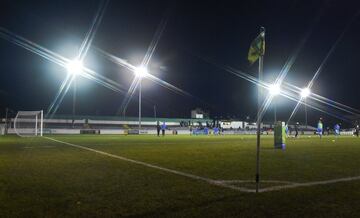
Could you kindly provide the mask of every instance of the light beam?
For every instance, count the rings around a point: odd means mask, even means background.
[[[68,62],[66,66],[67,71],[70,75],[75,76],[80,75],[82,73],[83,69],[83,65],[82,61],[78,60],[75,60]]]
[[[148,76],[149,74],[149,73],[146,67],[142,66],[140,66],[136,68],[134,72],[136,77],[143,78]]]
[[[311,93],[310,89],[307,87],[302,89],[300,94],[301,96],[301,98],[307,98]]]
[[[280,86],[279,84],[271,84],[269,87],[269,91],[271,96],[275,96],[280,94],[281,91]]]

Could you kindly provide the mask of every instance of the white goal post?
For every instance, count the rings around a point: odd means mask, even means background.
[[[18,111],[18,112],[14,120],[14,130],[17,135],[21,137],[38,136],[43,136],[43,110],[39,111]]]

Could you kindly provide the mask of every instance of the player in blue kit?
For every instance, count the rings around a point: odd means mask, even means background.
[[[335,136],[339,136],[340,134],[340,125],[339,124],[335,124],[334,129]]]
[[[162,135],[164,138],[165,135],[166,125],[164,121],[163,124],[161,126]]]

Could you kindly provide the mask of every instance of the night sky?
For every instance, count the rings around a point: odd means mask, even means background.
[[[144,99],[143,116],[153,116],[153,106],[156,105],[158,117],[189,117],[191,108],[199,107],[209,111],[212,117],[233,118],[243,119],[247,116],[254,118],[256,114],[256,86],[216,67],[205,60],[236,68],[257,77],[257,64],[250,66],[247,61],[247,54],[251,42],[257,35],[261,26],[266,27],[266,51],[264,65],[265,81],[272,82],[294,51],[307,34],[306,42],[285,80],[300,87],[304,87],[314,74],[334,43],[349,25],[334,51],[329,58],[314,85],[312,91],[318,94],[360,110],[359,94],[360,26],[360,17],[353,17],[360,9],[359,1],[302,1],[298,0],[276,1],[154,1],[120,1],[110,0],[102,21],[94,39],[93,45],[128,61],[134,65],[139,65],[161,21],[166,20],[167,24],[149,67],[150,73],[190,93],[193,97],[179,95],[161,87],[146,79],[143,83],[143,93]],[[2,0],[0,4],[0,26],[20,35],[68,58],[75,57],[100,3],[98,0],[74,1],[30,1]],[[65,69],[47,60],[5,40],[0,38],[0,115],[3,116],[6,107],[16,110],[32,110],[47,109],[67,73]],[[111,91],[87,79],[78,79],[77,114],[86,115],[115,115],[125,96]],[[126,90],[134,76],[129,71],[112,63],[91,49],[85,60],[85,65],[99,73],[120,83]],[[277,99],[279,119],[287,120],[296,103],[280,97]],[[72,94],[70,89],[59,109],[58,114],[71,114]],[[309,124],[315,124],[320,116],[330,123],[338,120],[313,110],[309,110]],[[137,92],[127,111],[128,116],[137,116]],[[304,110],[301,106],[294,120],[304,122]],[[265,117],[265,121],[273,119],[272,105]]]

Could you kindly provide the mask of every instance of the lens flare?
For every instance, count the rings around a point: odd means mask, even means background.
[[[280,86],[279,84],[271,84],[269,87],[269,89],[270,95],[274,96],[279,95],[281,91]]]
[[[67,65],[66,67],[69,74],[75,76],[76,76],[82,73],[83,69],[83,63],[79,60],[73,60],[75,61],[70,61]]]
[[[134,72],[136,76],[136,77],[143,78],[148,76],[149,74],[149,73],[146,67],[142,66],[140,66],[136,68]]]
[[[307,98],[311,93],[310,89],[307,87],[302,89],[300,94],[302,98]]]

